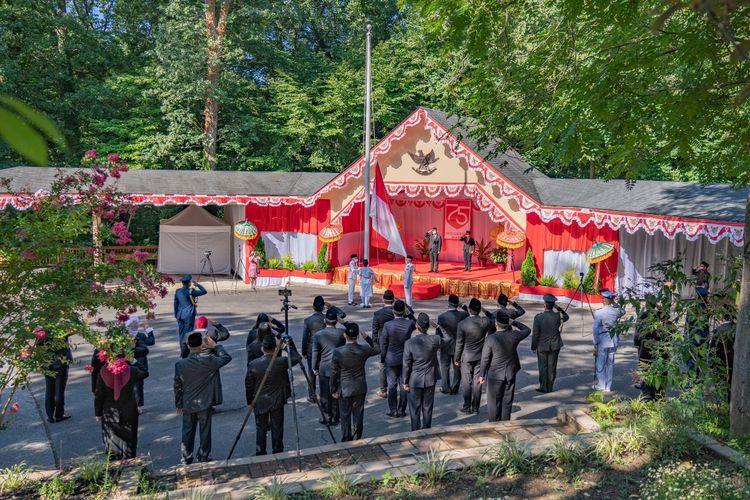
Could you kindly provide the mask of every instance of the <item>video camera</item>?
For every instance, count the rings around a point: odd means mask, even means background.
[[[279,296],[288,297],[292,296],[292,290],[288,288],[283,288],[278,290],[278,294]]]
[[[203,252],[205,257],[210,257],[212,253],[212,250],[206,250]]]

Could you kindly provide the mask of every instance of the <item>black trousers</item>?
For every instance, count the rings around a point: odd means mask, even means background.
[[[386,368],[384,365],[380,365],[382,366],[379,366],[379,380],[380,388],[383,392],[387,392],[388,385],[387,382],[387,377]]]
[[[320,402],[324,415],[324,419],[330,423],[338,421],[340,419],[338,402],[333,398],[330,389],[330,377],[319,374],[318,378],[320,393]]]
[[[430,428],[433,410],[435,386],[423,388],[415,388],[411,387],[408,395],[409,411],[412,431]]]
[[[66,365],[55,371],[55,376],[45,376],[46,387],[45,392],[45,408],[48,420],[56,420],[64,416],[65,392],[68,376],[69,367]]]
[[[462,362],[460,367],[461,375],[461,386],[464,402],[463,409],[477,412],[481,403],[481,386],[479,382],[480,372],[479,374],[480,360],[474,361]]]
[[[390,366],[386,366],[388,383],[388,392],[387,396],[389,411],[392,413],[404,414],[406,410],[407,404],[406,394],[403,388],[402,374],[403,372],[403,365]]]
[[[515,376],[511,380],[505,379],[499,380],[488,377],[487,384],[487,401],[489,417],[489,422],[502,421],[510,420],[514,396],[515,384]]]
[[[363,423],[366,394],[340,398],[339,401],[341,418],[341,422],[342,442],[361,439],[363,432]]]
[[[271,435],[272,453],[278,453],[283,452],[284,410],[284,406],[279,407],[281,408],[268,412],[259,414],[255,413],[256,429],[256,455],[266,455],[267,435],[270,429]]]
[[[461,381],[461,372],[460,368],[455,366],[454,362],[454,356],[452,352],[446,352],[440,351],[439,357],[441,378],[441,389],[443,393],[457,394],[459,389],[459,385]]]
[[[188,413],[183,413],[182,420],[182,438],[181,451],[183,464],[191,464],[193,461],[193,455],[195,440],[196,430],[199,426],[199,435],[200,441],[198,451],[196,457],[199,462],[203,462],[208,461],[211,449],[212,433],[211,429],[212,423],[212,413],[210,409],[206,409],[198,412]]]
[[[308,398],[312,400],[315,396],[316,386],[316,382],[317,376],[313,373],[312,364],[312,356],[310,353],[307,357],[308,376],[310,380],[310,384],[308,387]]]
[[[546,393],[552,392],[556,374],[557,363],[559,354],[559,348],[558,350],[548,351],[537,351],[539,378],[540,389]]]

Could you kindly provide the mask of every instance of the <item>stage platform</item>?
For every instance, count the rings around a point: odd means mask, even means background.
[[[440,284],[440,295],[456,294],[460,297],[474,297],[482,299],[496,299],[501,291],[512,298],[519,295],[520,270],[500,272],[496,265],[484,267],[474,266],[470,272],[464,271],[463,263],[455,262],[440,262],[438,273],[429,273],[429,262],[415,262],[415,272],[414,279],[415,283],[429,283]],[[372,262],[371,267],[381,283],[375,285],[375,289],[388,289],[394,284],[402,284],[404,267],[403,261],[395,262]],[[348,265],[334,268],[333,283],[342,284],[347,284],[348,274]]]

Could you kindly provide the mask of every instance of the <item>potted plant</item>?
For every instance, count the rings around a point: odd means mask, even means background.
[[[493,263],[497,264],[499,271],[505,271],[508,257],[508,250],[505,248],[499,247],[490,252],[490,259]]]
[[[476,257],[482,267],[487,267],[487,262],[490,257],[492,249],[492,241],[486,242],[483,240],[481,240],[475,244],[474,256]]]
[[[527,286],[535,286],[537,279],[537,272],[532,251],[528,249],[524,260],[522,264],[521,271],[521,279],[522,285]]]
[[[422,261],[426,261],[429,253],[429,240],[426,238],[421,240],[416,240],[416,244],[415,246],[420,255]]]

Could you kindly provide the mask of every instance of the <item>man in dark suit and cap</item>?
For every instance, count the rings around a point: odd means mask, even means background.
[[[204,316],[196,317],[196,331],[210,338],[215,342],[222,342],[228,340],[230,336],[228,329],[218,322],[211,320]],[[223,392],[220,374],[218,371],[215,378],[215,394],[213,406],[217,406],[223,404]],[[213,349],[210,349],[204,344],[201,351],[202,354],[209,354],[213,352]]]
[[[513,330],[511,326],[511,318],[501,311],[496,317],[496,332],[488,336],[483,347],[480,369],[480,384],[487,382],[487,403],[490,422],[510,420],[514,395],[516,374],[521,368],[517,350],[518,344],[524,339],[530,335],[531,331],[527,326],[513,319],[512,324],[518,330]]]
[[[388,401],[389,411],[387,415],[391,417],[403,417],[407,406],[406,395],[403,389],[403,351],[405,342],[409,339],[415,328],[415,322],[406,317],[406,306],[404,302],[396,299],[393,309],[395,318],[385,324],[383,333],[380,339],[381,355],[381,361],[386,367],[388,386]]]
[[[381,308],[374,312],[372,323],[372,336],[374,344],[380,345],[380,339],[385,323],[394,319],[393,306],[395,298],[393,291],[387,289],[383,295],[384,307]],[[381,363],[379,371],[379,385],[377,395],[383,398],[387,398],[387,381],[385,365]]]
[[[330,384],[333,397],[338,399],[340,408],[341,422],[342,442],[360,439],[363,433],[364,408],[367,390],[365,365],[369,358],[378,354],[381,351],[371,336],[361,335],[367,345],[359,344],[357,340],[360,333],[358,325],[352,322],[344,323],[346,344],[334,350],[331,366],[331,377]]]
[[[313,314],[305,318],[302,340],[302,350],[301,354],[307,359],[308,370],[310,379],[310,384],[308,388],[308,401],[314,403],[316,399],[315,391],[316,377],[313,372],[312,361],[312,339],[314,334],[322,330],[326,327],[325,320],[325,309],[334,309],[339,320],[346,318],[346,313],[337,307],[327,303],[322,296],[316,296],[313,301]]]
[[[195,329],[195,319],[197,311],[196,306],[196,298],[208,294],[203,286],[192,281],[192,275],[188,274],[181,278],[182,287],[175,292],[174,301],[174,315],[178,324],[178,337],[181,354],[183,358],[187,357],[190,351],[185,343],[187,334]],[[192,282],[194,288],[190,287]]]
[[[333,399],[330,386],[331,364],[334,350],[346,343],[342,330],[336,328],[338,317],[336,310],[331,308],[326,312],[325,321],[326,327],[313,335],[312,350],[312,364],[313,372],[319,379],[320,401],[324,415],[319,422],[324,425],[337,425],[339,421],[339,404]]]
[[[561,335],[563,327],[563,323],[569,321],[569,315],[560,307],[556,305],[557,298],[551,294],[544,294],[544,300],[545,310],[534,317],[531,350],[537,353],[539,377],[539,386],[536,390],[543,393],[553,392],[553,388],[556,375],[556,370],[559,353],[563,343]]]
[[[458,296],[451,294],[448,299],[449,309],[438,316],[437,320],[438,326],[442,333],[443,341],[441,346],[439,359],[441,379],[441,393],[454,395],[458,393],[459,385],[461,380],[460,369],[454,362],[455,346],[458,324],[469,316],[469,313],[459,308],[459,300]]]
[[[404,389],[408,394],[409,411],[412,431],[429,428],[431,427],[435,387],[438,377],[438,370],[437,355],[442,343],[442,339],[439,335],[427,335],[430,324],[429,316],[424,313],[419,313],[416,324],[416,330],[410,339],[405,342],[403,358],[404,374]]]
[[[512,320],[510,321],[517,319],[525,314],[526,310],[515,301],[510,301],[508,297],[504,293],[500,293],[497,300],[499,307],[495,314],[501,312],[507,315]],[[507,306],[512,306],[512,308]]]
[[[269,429],[271,433],[272,454],[283,452],[284,408],[291,393],[291,386],[288,372],[290,359],[277,352],[277,341],[274,335],[266,335],[262,341],[263,356],[254,360],[248,365],[245,381],[245,392],[247,404],[251,405],[255,399],[253,410],[255,414],[256,430],[256,455],[266,455],[267,437]],[[299,363],[301,358],[294,350],[291,360],[293,366]],[[268,375],[262,387],[260,385],[267,371]]]
[[[478,413],[481,400],[481,386],[479,382],[480,373],[479,368],[485,338],[494,328],[494,322],[486,316],[478,316],[482,310],[481,302],[477,298],[472,298],[469,304],[469,317],[458,323],[454,361],[461,369],[461,382],[464,401],[463,406],[460,410],[463,414]]]
[[[200,443],[196,458],[200,462],[208,461],[211,448],[211,430],[212,416],[211,407],[215,397],[216,384],[215,379],[220,369],[232,360],[230,355],[210,337],[205,337],[199,332],[192,332],[187,337],[186,342],[190,352],[188,356],[176,363],[174,382],[175,405],[178,413],[182,415],[182,439],[181,452],[183,465],[193,463],[193,454],[196,429],[200,424]],[[212,352],[205,354],[200,353],[205,346]]]

